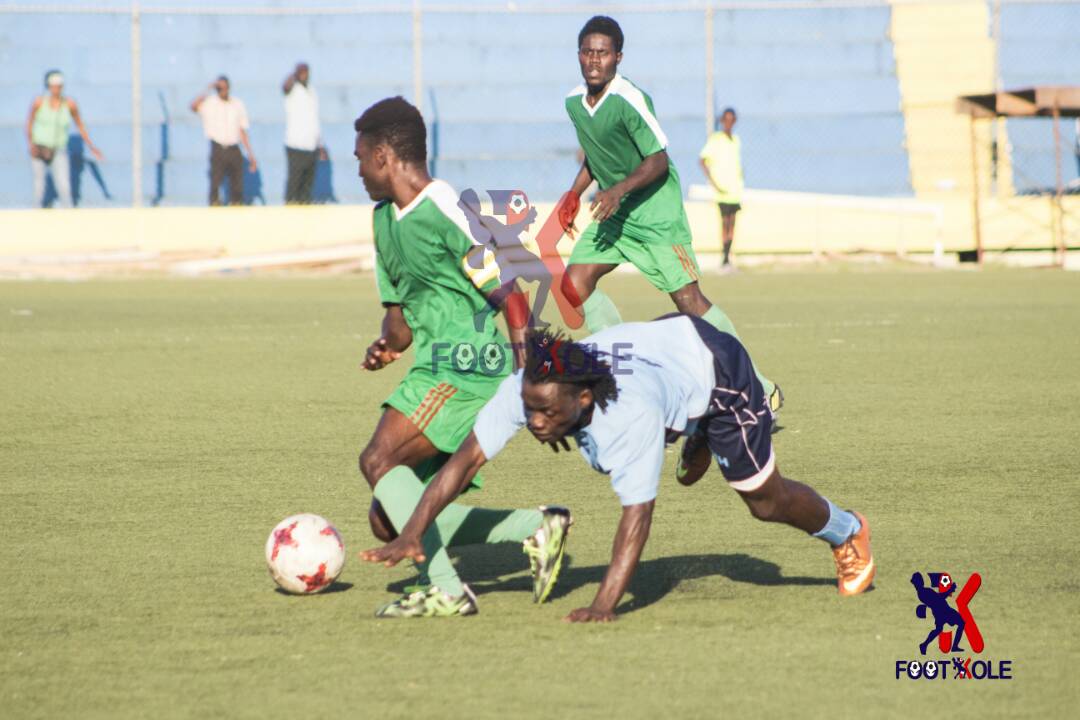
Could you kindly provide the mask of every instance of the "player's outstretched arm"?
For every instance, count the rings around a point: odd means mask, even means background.
[[[665,149],[645,157],[641,162],[626,178],[607,189],[597,193],[590,206],[595,220],[600,223],[607,219],[617,211],[624,195],[647,186],[663,177],[668,173],[669,159]]]
[[[412,343],[412,332],[405,318],[400,305],[387,305],[382,324],[382,332],[380,337],[368,347],[362,367],[367,370],[378,370],[398,359],[401,355]]]
[[[392,566],[405,559],[412,559],[418,562],[426,560],[422,545],[422,536],[435,519],[466,487],[487,460],[474,434],[470,432],[469,436],[428,485],[412,515],[396,539],[380,548],[360,552],[360,559]]]
[[[525,360],[525,339],[531,313],[527,299],[515,279],[486,295],[488,302],[502,312],[506,322],[508,335],[511,345],[515,370],[522,368]]]
[[[579,197],[581,196],[592,182],[594,178],[588,165],[587,161],[584,161],[575,178],[572,184],[570,192]]]
[[[650,501],[624,507],[623,512],[614,542],[612,560],[604,577],[599,590],[593,602],[589,607],[576,609],[563,619],[569,622],[609,622],[616,619],[615,608],[626,590],[636,568],[642,551],[649,534],[655,499]]]

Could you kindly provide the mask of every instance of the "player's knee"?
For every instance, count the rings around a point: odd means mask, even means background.
[[[372,445],[368,445],[360,454],[358,464],[361,473],[371,488],[375,487],[378,480],[385,472],[385,463],[382,455],[377,448]]]
[[[671,293],[671,297],[679,312],[700,316],[705,314],[710,309],[710,304],[701,291],[696,282],[687,285]]]
[[[788,496],[787,487],[787,481],[781,477],[774,477],[757,491],[742,496],[752,514],[756,519],[766,522],[785,522],[787,515]]]
[[[777,498],[769,496],[760,498],[751,499],[747,499],[746,502],[753,517],[764,522],[776,522],[781,520],[782,516],[782,507]]]
[[[572,265],[562,277],[560,283],[562,294],[570,301],[571,305],[578,307],[583,304],[591,292],[586,292],[584,279],[579,277],[573,268],[580,267]]]

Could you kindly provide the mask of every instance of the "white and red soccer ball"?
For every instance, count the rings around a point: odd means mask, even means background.
[[[340,573],[345,562],[345,548],[340,533],[323,517],[313,514],[298,514],[282,520],[271,533],[267,541],[265,550],[267,563],[271,576],[282,589],[292,594],[315,594],[330,586]]]

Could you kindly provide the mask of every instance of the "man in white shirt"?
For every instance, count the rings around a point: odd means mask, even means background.
[[[290,204],[308,204],[312,202],[312,189],[318,160],[326,158],[326,152],[321,142],[317,93],[309,86],[310,68],[306,63],[298,63],[293,72],[284,82],[282,87],[285,98],[286,124],[285,140],[288,168],[285,203]]]
[[[243,166],[244,160],[239,148],[241,142],[247,153],[250,171],[254,173],[257,169],[257,162],[251,149],[247,132],[249,121],[245,106],[241,100],[229,96],[230,84],[228,78],[222,74],[210,87],[208,91],[191,102],[191,109],[201,117],[205,134],[211,143],[210,166],[210,186],[209,201],[212,206],[220,205],[219,189],[224,179],[228,177],[230,205],[239,205],[243,203]]]

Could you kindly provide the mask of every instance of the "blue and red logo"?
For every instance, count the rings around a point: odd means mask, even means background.
[[[944,659],[916,660],[897,660],[895,667],[896,680],[906,676],[911,679],[945,679],[950,676],[954,679],[1012,679],[1012,661],[979,659],[962,655],[969,651],[980,656],[985,648],[984,639],[971,609],[972,600],[983,584],[980,573],[972,573],[960,588],[951,573],[941,572],[915,573],[909,578],[919,602],[914,611],[917,618],[931,621],[933,626],[918,647],[921,655],[925,657],[935,639],[939,653],[950,656]],[[955,603],[955,607],[949,603],[951,597]]]

